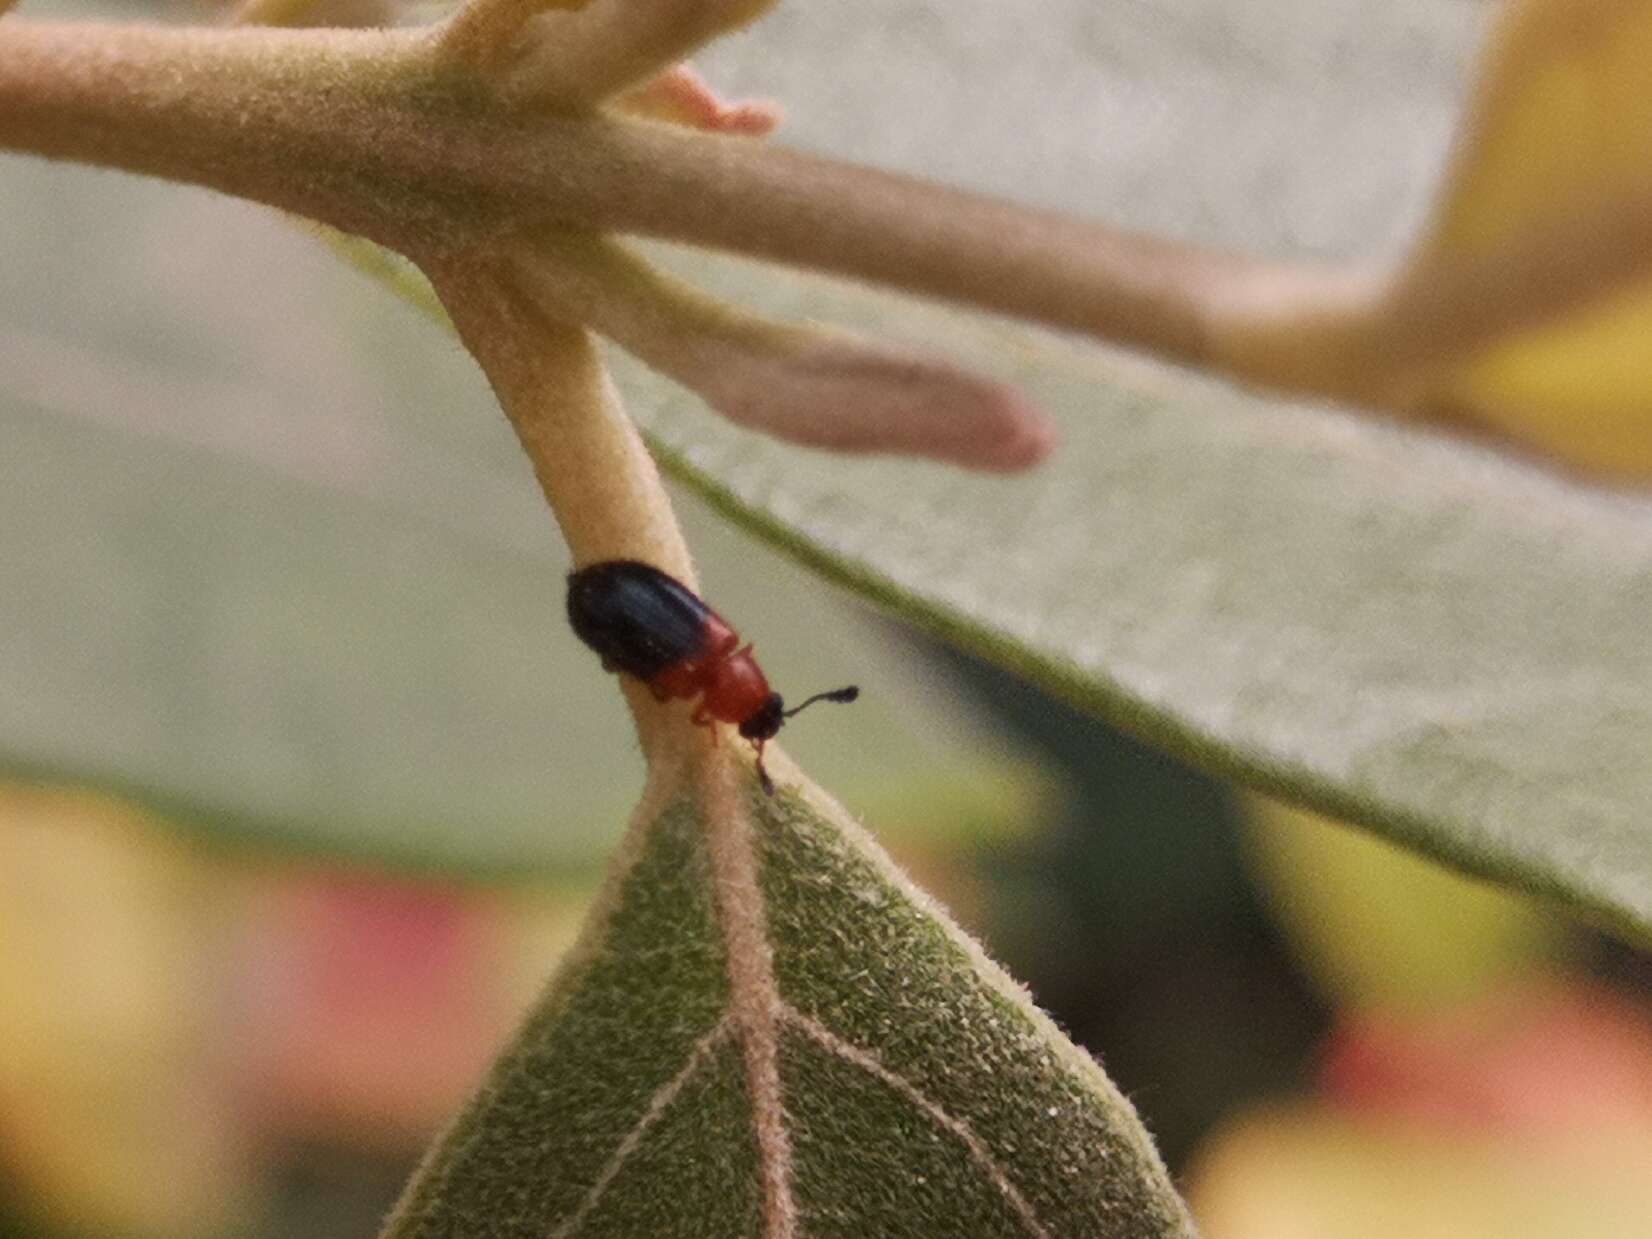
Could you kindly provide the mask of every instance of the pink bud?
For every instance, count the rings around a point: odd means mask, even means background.
[[[543,236],[537,254],[518,269],[525,289],[553,316],[581,320],[660,372],[695,390],[730,421],[789,441],[843,452],[911,454],[977,469],[1006,472],[1031,467],[1050,453],[1057,437],[1053,420],[1007,385],[967,371],[945,360],[907,352],[820,327],[776,323],[725,303],[659,271],[616,241],[597,236],[559,233]]]

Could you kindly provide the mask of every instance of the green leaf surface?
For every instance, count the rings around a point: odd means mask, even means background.
[[[740,802],[733,819],[709,821],[692,794],[638,819],[623,862],[583,941],[471,1104],[427,1159],[389,1227],[393,1239],[534,1236],[868,1236],[1171,1236],[1191,1233],[1185,1213],[1133,1112],[1102,1075],[936,908],[898,876],[870,841],[792,793]],[[754,862],[743,876],[730,846]]]

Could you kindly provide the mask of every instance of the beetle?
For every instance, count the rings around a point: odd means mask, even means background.
[[[852,702],[860,695],[856,685],[817,694],[787,710],[781,696],[771,689],[748,644],[742,647],[736,630],[687,586],[649,563],[629,559],[597,562],[568,574],[568,619],[577,636],[601,656],[604,670],[625,673],[645,682],[657,700],[700,698],[690,721],[711,728],[719,721],[734,724],[756,750],[758,777],[767,794],[775,790],[763,764],[763,748],[786,720],[817,701]]]

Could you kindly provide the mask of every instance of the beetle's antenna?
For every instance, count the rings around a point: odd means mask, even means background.
[[[849,703],[857,699],[859,692],[858,686],[851,685],[838,689],[813,695],[795,707],[782,712],[780,718],[789,718],[815,702],[824,700],[842,703]],[[767,772],[763,761],[765,740],[754,740],[757,755],[756,770],[765,793],[772,796],[775,790],[775,786]]]
[[[858,686],[851,685],[838,689],[816,694],[808,698],[797,706],[783,712],[782,717],[788,719],[813,703],[824,700],[840,703],[849,703],[855,701],[859,694]]]

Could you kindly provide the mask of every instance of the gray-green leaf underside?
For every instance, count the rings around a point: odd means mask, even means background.
[[[622,390],[670,465],[732,516],[839,580],[1211,767],[1363,825],[1466,870],[1562,900],[1632,933],[1652,924],[1652,506],[1644,497],[1600,492],[1479,446],[1327,409],[1285,403],[1043,334],[775,268],[652,246],[671,267],[743,304],[924,345],[1011,380],[1059,418],[1064,444],[1047,464],[1022,479],[979,478],[931,465],[808,455],[725,425],[680,391],[616,355]],[[728,81],[760,93],[821,67],[822,46],[854,81],[857,47],[910,65],[880,92],[837,90],[800,112],[792,137],[808,145],[988,187],[1013,167],[1015,196],[1258,250],[1330,252],[1389,248],[1416,216],[1454,113],[1471,10],[1450,4],[1399,5],[1377,15],[1351,4],[1246,8],[1194,0],[1097,16],[1089,6],[1043,12],[1023,45],[1013,7],[982,1],[961,6],[907,5],[887,23],[867,24],[840,9],[792,5],[711,59]],[[1114,62],[1158,38],[1183,48],[1189,73],[1143,84]],[[1153,104],[1140,133],[1077,133],[1074,107],[1116,116]],[[1217,201],[1211,178],[1238,171],[1255,179]],[[989,115],[970,91],[1005,76]],[[1198,133],[1176,119],[1199,107],[1209,110]],[[1165,209],[1157,223],[1141,211],[1148,198]],[[1143,167],[1141,142],[1166,158]]]
[[[1486,450],[1322,409],[1280,403],[1078,345],[772,271],[687,255],[679,262],[744,302],[931,345],[1015,381],[1060,418],[1065,445],[1035,476],[1006,482],[884,461],[795,470],[792,453],[715,423],[673,391],[629,373],[633,408],[664,450],[736,514],[837,576],[1207,765],[1350,819],[1470,871],[1563,899],[1634,933],[1652,926],[1652,509],[1643,496],[1604,494]],[[976,0],[958,5],[906,5],[886,23],[869,23],[837,6],[791,5],[708,61],[724,85],[781,94],[803,74],[828,76],[834,87],[798,108],[789,141],[1154,231],[1277,255],[1377,255],[1400,247],[1424,210],[1454,120],[1481,7],[1438,0],[1373,7],[1342,0],[1313,6],[1174,0],[1150,5],[1042,5],[1034,23],[1014,6]],[[864,79],[879,56],[896,58],[904,71]]]
[[[1362,824],[1461,868],[1576,904],[1625,929],[1652,927],[1652,503],[1589,489],[1472,445],[1423,436],[1330,410],[1285,406],[1069,344],[784,274],[686,255],[677,263],[747,302],[786,306],[880,335],[929,343],[1009,378],[1059,416],[1065,445],[1035,476],[1012,482],[878,460],[804,471],[788,468],[787,453],[729,429],[621,363],[633,407],[667,457],[728,511],[832,576],[1207,766]]]
[[[1185,1213],[1134,1114],[1088,1057],[1065,1040],[1005,977],[888,868],[873,846],[819,817],[797,796],[750,800],[769,982],[755,992],[730,980],[743,947],[724,931],[704,823],[689,800],[678,800],[644,825],[583,942],[475,1098],[432,1152],[391,1223],[387,1239],[747,1236],[884,1237],[1172,1236],[1190,1233]],[[767,1053],[777,1065],[778,1093],[753,1083],[754,1062]]]

